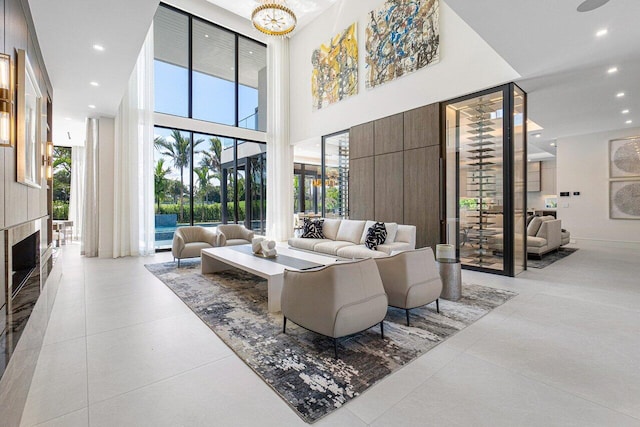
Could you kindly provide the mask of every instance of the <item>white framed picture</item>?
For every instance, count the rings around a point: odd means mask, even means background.
[[[610,197],[610,218],[615,219],[640,220],[640,179],[637,180],[621,180],[609,181],[610,189],[609,193]]]
[[[609,140],[609,171],[611,179],[636,178],[640,178],[640,136],[628,138]]]

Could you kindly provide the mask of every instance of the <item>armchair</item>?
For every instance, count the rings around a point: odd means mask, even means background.
[[[283,333],[286,333],[287,319],[313,332],[333,338],[335,356],[337,359],[337,338],[361,332],[379,323],[383,337],[383,323],[387,310],[387,298],[373,258],[360,261],[334,264],[314,270],[300,271],[285,270],[281,300],[281,307],[284,318]]]
[[[218,246],[230,246],[246,244],[250,244],[254,236],[254,232],[246,228],[240,224],[224,224],[222,225],[218,225],[217,230],[219,234],[225,238],[225,243]]]
[[[390,306],[401,308],[406,310],[407,327],[410,325],[409,310],[435,301],[438,314],[439,312],[439,298],[442,291],[442,281],[435,260],[432,249],[428,247],[422,249],[407,251],[388,257],[375,259],[389,302]]]
[[[174,234],[172,245],[172,255],[178,262],[178,267],[180,267],[180,260],[186,258],[199,257],[202,249],[218,246],[224,246],[225,239],[224,235],[219,235],[214,229],[197,226],[187,226],[177,228]]]

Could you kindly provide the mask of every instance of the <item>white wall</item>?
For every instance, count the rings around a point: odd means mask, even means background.
[[[113,254],[113,241],[114,187],[113,164],[114,166],[114,150],[115,122],[114,118],[100,117],[99,122],[99,180],[98,184],[99,188],[98,204],[100,212],[99,217],[99,225],[98,256],[101,258],[111,258]]]
[[[640,245],[640,220],[617,220],[609,219],[609,191],[608,150],[609,140],[640,135],[640,127],[620,130],[562,138],[557,140],[557,192],[570,192],[579,191],[582,195],[558,198],[558,216],[562,221],[562,226],[571,232],[572,238],[613,242],[629,242]]]
[[[382,0],[338,0],[337,3],[291,38],[291,140],[294,144],[304,140],[315,139],[319,141],[321,136],[348,128],[355,125],[421,106],[467,94],[517,79],[520,75],[514,70],[451,9],[441,0],[440,11],[441,50],[439,63],[370,90],[365,89],[365,34],[367,13],[382,4]],[[358,21],[359,75],[359,94],[315,112],[312,111],[311,81],[312,66],[311,61],[312,51],[354,22]]]
[[[527,204],[528,209],[545,209],[545,203],[544,198],[547,196],[557,195],[556,176],[556,166],[557,164],[555,159],[551,160],[541,161],[541,191],[537,192],[528,192],[527,195],[528,199]]]

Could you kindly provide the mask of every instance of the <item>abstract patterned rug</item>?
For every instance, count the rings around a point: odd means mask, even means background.
[[[282,313],[267,313],[266,281],[260,278],[236,269],[220,273],[201,275],[199,261],[184,261],[179,269],[174,262],[146,265],[146,268],[170,288],[250,367],[288,403],[303,420],[312,423],[348,402],[376,383],[482,317],[518,293],[470,284],[463,285],[463,298],[457,302],[440,300],[440,314],[436,313],[435,304],[411,310],[411,327],[406,327],[404,310],[389,308],[385,322],[385,338],[381,339],[378,325],[356,336],[339,339],[338,361],[334,357],[332,340],[304,329],[290,322],[287,326],[287,334],[282,333]]]
[[[557,252],[555,251],[550,252],[542,256],[542,259],[538,259],[534,257],[527,259],[527,266],[533,268],[541,269],[546,267],[570,255],[579,249],[577,248],[567,248],[561,247]]]

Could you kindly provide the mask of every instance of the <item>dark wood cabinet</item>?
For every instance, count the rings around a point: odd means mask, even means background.
[[[372,219],[385,222],[395,222],[403,224],[403,199],[404,195],[403,188],[403,174],[404,164],[402,152],[398,152],[375,156],[375,175],[374,179],[375,185],[375,215]]]
[[[440,242],[440,220],[439,216],[440,198],[440,146],[432,146],[411,150],[404,151],[404,214],[403,223],[416,225],[417,229],[416,240],[416,247],[422,247],[430,246],[435,249],[435,245]]]
[[[439,104],[432,104],[426,106],[411,110],[404,113],[404,150],[440,145]]]
[[[374,189],[374,156],[355,159],[350,159],[349,166],[349,218],[354,219],[365,220],[374,218],[374,204],[375,200]]]
[[[374,155],[374,122],[369,122],[351,128],[349,138],[349,154],[351,159],[355,159],[372,156]]]

